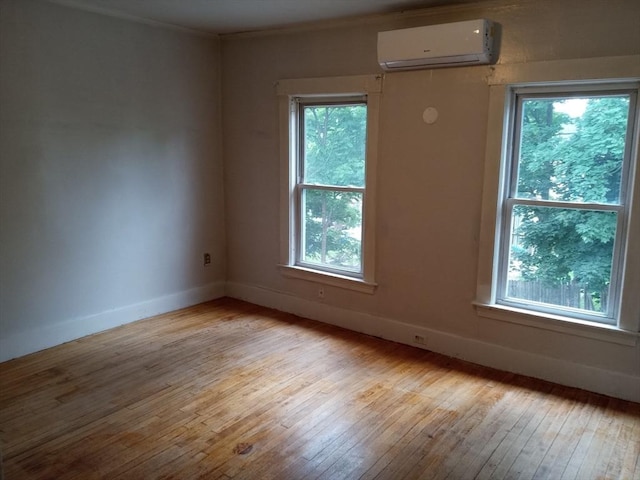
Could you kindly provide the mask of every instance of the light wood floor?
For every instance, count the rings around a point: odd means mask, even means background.
[[[422,350],[385,341],[229,299],[224,299],[117,328],[0,365],[0,429],[6,479],[279,479],[499,479],[503,478],[594,479],[640,479],[640,405],[464,363]]]

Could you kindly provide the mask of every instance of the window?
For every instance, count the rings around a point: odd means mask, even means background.
[[[592,321],[615,324],[617,316],[617,294],[621,280],[621,261],[625,253],[625,236],[629,207],[631,149],[637,91],[629,86],[598,85],[596,90],[580,87],[551,88],[525,87],[512,89],[511,113],[513,120],[509,127],[510,152],[506,159],[508,171],[502,206],[503,225],[501,233],[497,299],[498,303],[542,311],[547,311]]]
[[[367,113],[366,97],[356,98],[331,98],[297,97],[292,100],[297,106],[297,143],[299,147],[295,192],[296,216],[296,265],[358,277],[362,275],[362,214],[365,191],[365,156]]]
[[[281,104],[281,126],[283,187],[282,196],[282,242],[281,269],[286,276],[319,282],[369,293],[374,291],[374,205],[377,123],[381,76],[357,76],[320,79],[282,80],[278,86]]]
[[[628,69],[622,59],[587,61],[551,62],[497,70],[490,81],[490,106],[476,306],[481,316],[627,343],[634,343],[636,334],[624,338],[625,332],[637,332],[640,327],[639,303],[636,292],[640,289],[638,191],[638,79],[619,80]],[[573,65],[576,77],[574,82],[558,81],[556,77],[566,78]],[[592,80],[601,70],[603,79]]]

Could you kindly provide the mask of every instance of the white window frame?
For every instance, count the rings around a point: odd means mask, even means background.
[[[281,228],[280,271],[287,277],[310,281],[370,294],[374,293],[377,285],[375,281],[375,202],[377,154],[378,122],[383,79],[381,75],[362,75],[360,76],[336,77],[280,80],[277,85],[277,92],[279,100],[279,115],[281,158]],[[300,149],[298,143],[298,98],[320,100],[324,98],[334,100],[341,97],[349,100],[355,97],[366,97],[367,111],[365,185],[363,192],[361,272],[346,272],[299,262],[300,236],[300,223],[298,208],[298,174]]]
[[[640,55],[629,56],[543,62],[513,65],[495,66],[489,80],[489,109],[482,209],[477,287],[475,305],[479,317],[515,323],[564,333],[609,341],[626,345],[636,345],[639,337],[640,323],[640,255],[640,188],[640,165],[637,139],[640,134],[640,122],[636,119],[633,135],[636,141],[631,147],[631,161],[628,173],[633,190],[629,192],[626,231],[620,233],[621,240],[629,246],[620,260],[619,274],[621,281],[614,324],[596,323],[587,319],[568,316],[560,313],[529,309],[501,302],[498,295],[501,254],[500,241],[502,233],[509,226],[502,215],[510,170],[510,141],[509,137],[513,95],[513,89],[532,86],[538,87],[588,84],[598,89],[598,84],[613,84],[621,82],[632,83],[640,81]],[[633,108],[638,109],[638,103]]]
[[[305,225],[303,220],[302,199],[305,190],[322,190],[328,192],[344,192],[361,194],[363,199],[366,194],[366,184],[360,187],[348,186],[310,184],[304,176],[305,167],[305,142],[306,134],[304,126],[304,108],[312,106],[336,107],[350,105],[367,105],[367,97],[363,95],[339,95],[335,96],[305,96],[295,97],[291,100],[297,108],[297,117],[296,132],[291,133],[296,135],[298,154],[296,160],[297,171],[294,192],[294,200],[296,213],[295,230],[294,236],[296,243],[294,250],[295,256],[294,264],[304,268],[357,278],[363,278],[363,261],[362,250],[360,254],[360,266],[358,270],[353,269],[333,267],[325,264],[317,264],[303,260],[304,246],[303,247]],[[364,231],[364,222],[361,222],[361,232]],[[366,179],[366,158],[364,172]]]
[[[527,85],[510,87],[508,91],[507,107],[508,125],[508,147],[503,157],[505,164],[505,186],[500,203],[502,211],[502,224],[500,244],[501,253],[498,262],[498,273],[496,295],[496,303],[547,313],[554,313],[588,321],[612,324],[616,324],[619,303],[618,294],[622,283],[621,272],[621,259],[624,255],[626,245],[624,241],[629,213],[629,194],[631,179],[628,174],[632,165],[631,156],[632,144],[638,101],[638,83],[617,83],[598,84],[560,84],[552,86]],[[626,146],[623,158],[619,204],[611,204],[567,202],[519,198],[516,194],[517,186],[517,177],[521,131],[522,102],[530,99],[556,97],[621,95],[628,94],[631,101],[629,112]],[[601,314],[542,304],[531,301],[509,298],[506,294],[510,239],[512,232],[513,208],[519,205],[544,206],[552,208],[564,208],[585,211],[613,212],[617,214],[616,240],[614,245],[611,271],[610,298],[607,311]]]

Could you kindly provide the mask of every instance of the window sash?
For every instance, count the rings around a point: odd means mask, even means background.
[[[565,202],[523,200],[509,198],[504,202],[502,228],[500,239],[500,251],[496,303],[545,313],[562,314],[586,321],[595,321],[599,323],[615,324],[619,309],[619,296],[621,281],[621,259],[624,242],[621,233],[624,223],[624,208],[618,205],[584,204]],[[513,232],[513,212],[514,208],[521,205],[526,206],[537,206],[565,210],[611,212],[616,214],[616,231],[614,243],[612,250],[612,260],[609,289],[609,298],[606,312],[598,312],[513,297],[508,296],[508,278],[511,250],[511,239]]]
[[[618,205],[629,202],[629,196],[628,192],[632,185],[631,170],[631,161],[636,120],[639,84],[629,82],[627,83],[594,85],[579,85],[573,84],[546,86],[516,86],[510,89],[511,97],[511,102],[507,102],[507,109],[511,103],[515,106],[515,112],[510,113],[508,127],[510,133],[507,154],[509,168],[508,189],[508,198],[517,198],[518,162],[520,155],[522,128],[523,103],[528,100],[545,100],[579,98],[592,98],[629,96],[629,107],[623,159],[622,172]]]
[[[366,95],[346,95],[340,96],[302,97],[294,97],[292,100],[297,110],[297,128],[296,133],[298,150],[297,154],[296,175],[296,184],[313,185],[310,183],[306,183],[305,175],[306,141],[305,120],[304,115],[305,111],[305,107],[335,107],[361,105],[368,107]],[[365,160],[363,176],[365,185],[361,188],[366,188],[367,163],[366,154],[366,149],[367,141],[365,137]],[[341,186],[335,185],[327,185],[338,189]],[[368,122],[368,110],[366,122]]]
[[[363,266],[364,222],[364,199],[365,189],[358,187],[334,187],[303,184],[298,184],[295,190],[296,218],[295,231],[296,247],[295,264],[307,268],[314,269],[326,272],[359,278],[363,277]],[[309,262],[302,259],[306,254],[304,243],[306,237],[304,233],[305,223],[305,213],[302,206],[304,193],[307,190],[319,190],[329,192],[337,192],[358,193],[362,194],[362,211],[360,227],[361,233],[361,243],[359,264],[359,268],[340,267],[336,267],[318,262]]]

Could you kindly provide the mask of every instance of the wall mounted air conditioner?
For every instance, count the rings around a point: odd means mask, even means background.
[[[455,66],[488,64],[493,62],[494,26],[491,21],[483,19],[381,32],[378,33],[378,60],[382,68],[388,71]]]

